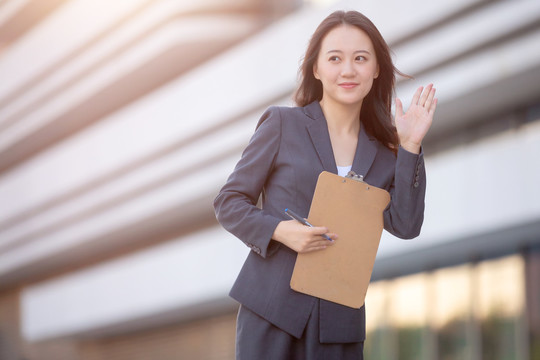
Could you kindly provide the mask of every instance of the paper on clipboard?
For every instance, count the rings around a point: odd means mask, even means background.
[[[298,254],[290,284],[291,289],[353,308],[360,308],[364,303],[383,228],[383,212],[390,200],[390,194],[385,190],[370,185],[364,182],[323,171],[319,176],[307,221],[316,226],[323,225],[339,236],[335,243],[323,251]]]

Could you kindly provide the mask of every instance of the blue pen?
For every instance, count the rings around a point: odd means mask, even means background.
[[[286,210],[285,208],[285,213],[291,217],[292,219],[296,220],[304,225],[311,227],[315,227],[306,220],[291,210],[287,208]],[[332,239],[325,234],[321,235],[326,239],[330,241],[334,241]]]

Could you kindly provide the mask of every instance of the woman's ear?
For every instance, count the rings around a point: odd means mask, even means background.
[[[374,79],[377,79],[379,75],[379,66],[377,63],[376,73],[375,71]]]
[[[317,72],[317,65],[316,62],[313,66],[313,76],[316,78],[314,79],[320,80],[320,78]]]

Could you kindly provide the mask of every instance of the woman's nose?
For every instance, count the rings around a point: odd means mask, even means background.
[[[354,68],[352,63],[348,61],[345,61],[342,63],[341,76],[346,77],[354,76],[355,72]]]

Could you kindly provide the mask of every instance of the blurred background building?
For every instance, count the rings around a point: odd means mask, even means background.
[[[211,203],[250,137],[260,115],[269,104],[290,105],[302,55],[315,26],[334,9],[356,9],[372,19],[392,47],[397,67],[416,78],[399,82],[397,93],[407,103],[416,87],[434,82],[440,101],[432,131],[424,144],[428,177],[425,223],[421,236],[413,241],[402,241],[384,233],[367,300],[368,321],[366,359],[490,359],[540,360],[540,2],[536,0],[380,0],[374,1],[231,0],[0,0],[0,360],[233,359],[236,304],[226,295],[249,250],[216,224]]]

